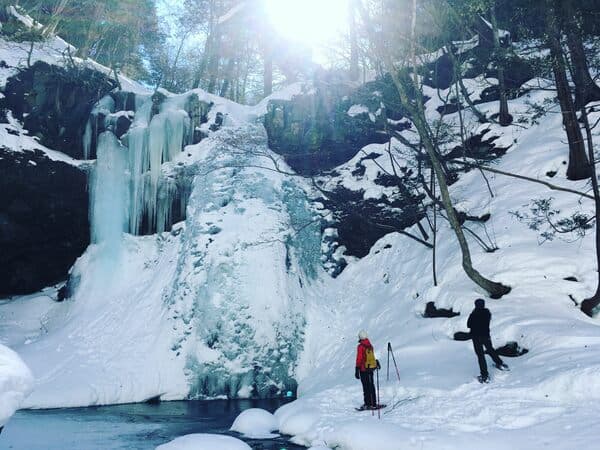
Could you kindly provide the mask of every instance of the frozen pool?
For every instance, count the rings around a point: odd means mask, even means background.
[[[192,433],[215,433],[237,435],[228,431],[234,420],[241,411],[254,407],[262,408],[272,412],[284,403],[284,400],[215,400],[213,401],[191,401],[163,402],[156,404],[134,404],[94,407],[20,411],[10,420],[0,435],[0,448],[21,450],[114,449],[152,449],[179,436]],[[253,449],[274,450],[290,450],[304,448],[290,443],[284,437],[272,440],[245,440]]]

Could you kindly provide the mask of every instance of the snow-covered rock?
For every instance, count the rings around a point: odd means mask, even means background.
[[[271,433],[277,430],[279,426],[276,417],[271,413],[263,409],[257,408],[252,408],[242,412],[235,420],[230,429],[232,431],[238,432],[249,438],[258,439],[272,438],[278,435]]]
[[[21,405],[23,401],[31,391],[33,384],[33,376],[30,370],[16,353],[4,345],[0,345],[0,427],[4,426],[9,419]]]
[[[241,450],[251,450],[251,447],[247,444],[240,440],[230,436],[211,434],[190,434],[175,439],[165,444],[156,447],[156,450]]]

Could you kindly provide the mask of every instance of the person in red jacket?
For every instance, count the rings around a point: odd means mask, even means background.
[[[355,372],[355,378],[361,380],[363,390],[364,404],[360,409],[377,409],[377,402],[373,374],[375,370],[379,368],[379,363],[375,357],[373,347],[368,338],[367,332],[363,330],[358,333],[359,343],[357,347],[357,352]]]

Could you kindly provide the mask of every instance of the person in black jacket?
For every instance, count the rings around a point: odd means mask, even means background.
[[[467,325],[470,329],[471,338],[473,342],[474,349],[477,356],[481,374],[478,378],[481,383],[488,382],[489,376],[484,351],[484,347],[492,358],[497,368],[501,370],[506,370],[509,368],[500,358],[493,347],[491,341],[489,324],[490,326],[491,315],[490,311],[485,307],[485,302],[482,298],[475,300],[475,308],[470,315],[468,319]]]

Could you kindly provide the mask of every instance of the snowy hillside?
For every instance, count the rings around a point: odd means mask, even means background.
[[[91,244],[70,270],[65,301],[56,302],[58,286],[0,301],[0,343],[15,349],[36,376],[32,393],[22,404],[30,409],[195,398],[279,396],[288,391],[297,392],[299,399],[276,412],[279,430],[301,445],[351,450],[488,448],[492,449],[595,448],[595,425],[600,411],[600,344],[598,319],[585,316],[577,306],[597,287],[593,230],[578,240],[569,235],[542,243],[541,235],[515,216],[529,213],[532,201],[550,197],[561,216],[593,211],[593,200],[570,193],[549,190],[543,185],[487,172],[490,193],[480,170],[465,171],[449,189],[457,209],[473,217],[489,216],[489,221],[468,223],[494,252],[486,252],[472,235],[468,235],[475,267],[484,274],[513,288],[509,294],[492,301],[464,275],[459,248],[446,221],[438,217],[436,260],[438,286],[433,286],[433,251],[405,234],[391,233],[378,240],[364,258],[345,257],[343,245],[328,246],[326,238],[337,235],[334,225],[322,225],[331,213],[318,201],[322,194],[309,179],[296,175],[280,155],[270,151],[263,121],[269,99],[254,107],[241,106],[198,89],[178,96],[162,90],[153,94],[137,84],[121,79],[126,94],[122,105],[110,94],[100,99],[87,119],[84,140],[85,162],[43,146],[12,116],[0,128],[6,146],[13,152],[38,149],[51,159],[77,166],[94,166],[90,184]],[[526,87],[532,90],[508,103],[515,122],[510,127],[479,123],[469,111],[448,113],[444,119],[454,131],[463,119],[474,136],[493,138],[493,147],[507,152],[490,167],[585,192],[586,181],[566,181],[567,148],[558,107],[534,119],[531,106],[553,102],[548,80],[534,79]],[[396,188],[375,182],[380,176],[395,171],[386,152],[388,144],[370,144],[350,160],[315,179],[321,189],[341,186],[379,204],[401,199]],[[492,338],[496,348],[512,342],[529,352],[515,358],[505,357],[511,372],[491,372],[491,384],[479,384],[474,378],[478,371],[471,343],[454,340],[455,333],[463,331],[474,300],[482,297],[493,314]],[[383,366],[378,375],[382,402],[388,405],[380,414],[353,410],[361,403],[361,386],[353,376],[357,332],[366,329]],[[27,47],[1,40],[0,58],[10,64],[0,72],[4,85],[22,63]],[[60,64],[65,44],[57,40],[35,49],[34,59]],[[449,91],[426,88],[428,118],[435,121]],[[424,318],[428,302],[461,314],[451,318]],[[496,79],[479,77],[464,80],[470,91],[480,93]],[[394,138],[391,143],[406,158],[399,163],[409,172],[414,162],[404,143]],[[373,123],[381,119],[362,104],[349,107],[348,116],[364,115]],[[296,85],[270,98],[287,100],[310,91]],[[332,278],[327,251],[346,262]],[[402,139],[414,143],[417,137],[410,125],[401,131]],[[385,349],[390,342],[399,368],[400,381]],[[497,102],[477,105],[488,116],[497,111]],[[126,116],[127,129],[119,134],[117,122]],[[0,427],[13,410],[3,416],[0,403]],[[456,133],[444,151],[457,145]],[[589,116],[592,123],[600,118],[598,110]],[[419,236],[417,225],[404,231]],[[0,385],[5,372],[0,358]]]
[[[460,252],[446,223],[441,224],[437,260],[439,286],[433,287],[431,251],[407,237],[393,234],[380,240],[365,259],[351,263],[339,277],[327,283],[327,300],[312,304],[307,320],[306,345],[300,365],[299,401],[280,410],[280,432],[296,435],[294,441],[307,445],[323,443],[332,448],[369,449],[515,448],[521,449],[595,447],[593,425],[598,413],[600,363],[597,319],[590,319],[575,306],[594,291],[597,280],[593,234],[572,243],[557,239],[540,245],[540,235],[515,219],[511,211],[529,211],[530,201],[550,196],[561,213],[593,210],[593,202],[568,193],[552,192],[542,186],[500,175],[488,174],[493,199],[482,182],[481,174],[474,170],[463,175],[450,189],[457,206],[475,216],[491,214],[486,230],[499,249],[487,254],[473,242],[474,263],[483,273],[512,287],[511,293],[498,300],[488,300],[487,305],[492,312],[492,339],[497,348],[513,340],[530,352],[517,358],[503,358],[512,367],[509,373],[492,370],[492,384],[483,386],[473,378],[479,371],[471,343],[452,341],[455,332],[467,331],[466,320],[475,299],[486,295],[469,281],[460,267]],[[491,127],[491,134],[501,136],[497,144],[512,147],[494,168],[539,179],[547,179],[546,172],[558,171],[553,183],[585,191],[585,182],[564,182],[566,145],[561,144],[562,131],[560,114],[547,114],[534,126]],[[352,408],[362,401],[360,383],[352,378],[357,331],[367,329],[383,367],[380,373],[381,401],[388,404],[380,421],[369,413],[354,413]],[[538,91],[509,103],[514,116],[529,118],[527,102],[540,102],[549,94]],[[423,318],[426,304],[431,301],[438,307],[461,312],[454,318]],[[388,341],[392,344],[402,381],[398,382],[391,359],[388,382],[386,378]],[[382,169],[370,164],[371,173]],[[492,111],[496,104],[482,107]]]

